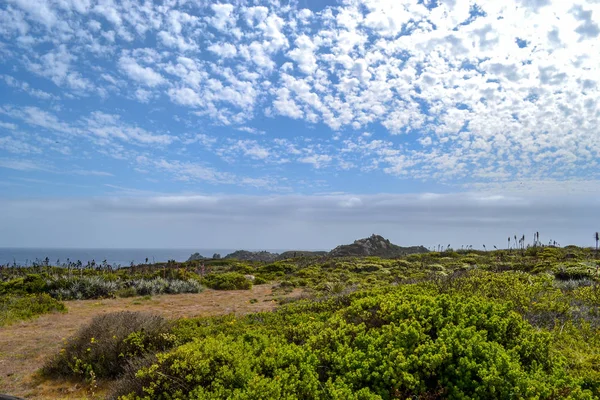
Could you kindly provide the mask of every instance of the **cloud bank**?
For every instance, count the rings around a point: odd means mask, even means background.
[[[574,200],[568,197],[503,196],[477,193],[466,193],[445,195],[427,193],[416,195],[380,195],[260,196],[195,195],[181,196],[122,196],[110,198],[0,201],[1,217],[0,239],[6,246],[17,246],[25,241],[34,245],[93,247],[267,248],[328,249],[377,232],[402,245],[451,246],[458,248],[469,245],[477,248],[497,246],[504,247],[508,236],[525,234],[528,239],[538,230],[544,241],[555,240],[563,245],[569,244],[592,245],[595,220],[589,217],[597,212],[600,202],[597,196]]]

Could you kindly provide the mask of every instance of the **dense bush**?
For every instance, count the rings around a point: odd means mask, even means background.
[[[19,296],[15,295],[9,296],[0,296],[0,327],[19,320],[26,320],[42,314],[58,311],[59,312],[65,312],[66,308],[64,304],[54,299],[46,294],[29,295]]]
[[[253,284],[260,285],[260,284],[264,284],[268,282],[269,281],[263,278],[264,277],[257,276],[253,282]]]
[[[573,265],[571,266],[562,266],[556,269],[554,273],[556,279],[561,280],[579,280],[588,278],[592,278],[596,275],[594,269],[590,267],[581,265]]]
[[[202,291],[203,287],[199,282],[193,279],[184,280],[174,279],[166,279],[158,277],[151,279],[121,280],[109,280],[99,276],[91,276],[87,277],[79,277],[63,278],[47,281],[47,285],[50,294],[54,297],[61,299],[83,299],[104,298],[117,296],[128,297],[139,295],[176,294],[183,293],[198,293]]]
[[[168,280],[161,278],[156,278],[152,280],[138,280],[129,282],[130,287],[134,288],[138,295],[178,294],[183,293],[200,293],[203,289],[202,285],[197,281],[192,279],[185,280]]]
[[[118,312],[105,314],[94,317],[90,323],[81,329],[72,337],[65,341],[63,349],[54,357],[46,363],[42,370],[43,374],[48,376],[59,377],[79,376],[88,379],[117,377],[122,374],[130,361],[146,354],[164,350],[172,346],[174,339],[170,333],[171,325],[167,320],[159,316],[136,312]]]
[[[100,276],[90,276],[88,277],[65,277],[57,279],[51,279],[47,280],[47,285],[49,293],[54,297],[65,300],[70,299],[82,299],[105,298],[110,297],[119,289],[120,285],[117,281],[107,280]]]
[[[127,288],[122,288],[118,290],[115,292],[115,296],[122,298],[134,297],[138,294],[135,288],[131,287],[125,287]]]
[[[219,290],[247,290],[252,288],[252,282],[243,275],[238,273],[232,273],[212,274],[207,275],[203,280],[203,283],[207,286],[212,289]]]
[[[565,370],[565,359],[554,351],[551,333],[537,331],[515,311],[510,303],[499,303],[479,297],[466,297],[461,294],[437,294],[433,287],[425,285],[358,293],[321,302],[302,302],[284,307],[278,313],[252,315],[238,321],[231,317],[209,320],[185,321],[174,332],[178,338],[192,340],[168,353],[159,354],[155,364],[140,369],[136,376],[138,391],[126,397],[133,400],[137,396],[148,399],[193,398],[279,399],[284,398],[380,399],[403,398],[465,398],[482,399],[505,398],[592,398],[596,389],[590,382],[590,377],[572,377]]]
[[[17,295],[43,293],[48,291],[46,281],[40,274],[28,274],[25,276],[10,280],[6,282],[0,283],[0,295],[5,294],[15,294]]]

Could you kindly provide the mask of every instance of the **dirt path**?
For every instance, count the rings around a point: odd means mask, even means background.
[[[234,313],[239,315],[254,312],[271,310],[276,306],[270,285],[255,285],[251,291],[219,291],[207,290],[198,294],[166,295],[152,297],[149,301],[139,297],[115,299],[70,301],[65,302],[69,311],[64,314],[56,313],[41,316],[34,320],[17,323],[0,329],[0,393],[16,395],[29,399],[44,399],[79,398],[90,397],[80,383],[42,381],[35,377],[35,371],[41,367],[46,359],[59,350],[63,339],[69,337],[95,316],[104,313],[120,311],[143,311],[159,314],[169,318],[208,316]],[[287,297],[300,295],[300,291],[294,291]]]

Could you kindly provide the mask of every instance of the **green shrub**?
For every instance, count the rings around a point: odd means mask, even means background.
[[[183,268],[163,268],[158,270],[152,274],[152,278],[161,278],[169,280],[175,280],[186,281],[192,279],[198,280],[199,276],[196,274]]]
[[[562,258],[561,252],[559,248],[544,247],[544,248],[537,252],[537,256],[542,259],[548,261],[555,261],[561,258]]]
[[[236,272],[242,274],[252,274],[255,270],[255,268],[249,265],[243,264],[236,264],[231,267],[231,272]]]
[[[160,316],[137,312],[119,312],[105,314],[94,317],[88,325],[82,328],[72,337],[66,340],[63,349],[49,361],[45,365],[42,370],[43,375],[54,377],[110,378],[120,376],[129,361],[145,354],[165,350],[171,347],[174,339],[170,332],[171,326],[167,320]]]
[[[574,294],[575,298],[588,304],[596,306],[600,311],[600,284],[596,283],[592,285],[581,285],[576,289],[574,290]]]
[[[136,290],[139,295],[151,295],[149,296],[164,294],[198,293],[202,291],[203,289],[202,285],[197,281],[193,279],[188,279],[187,281],[179,280],[169,280],[161,278],[155,278],[151,280],[146,280],[142,279],[133,281],[129,283]]]
[[[138,387],[125,399],[195,399],[199,398],[276,399],[286,398],[325,399],[449,398],[454,399],[546,398],[592,398],[592,387],[584,388],[586,380],[569,376],[564,368],[564,359],[551,352],[552,341],[550,333],[537,331],[517,314],[508,303],[500,304],[476,297],[466,299],[459,295],[415,294],[428,291],[421,288],[403,287],[392,290],[361,293],[317,303],[303,302],[291,305],[274,314],[257,314],[238,321],[230,318],[186,322],[187,337],[193,340],[167,353],[159,354],[155,363],[140,369],[130,387]]]
[[[383,268],[379,265],[375,264],[358,264],[350,269],[352,272],[361,273],[367,273],[380,271]]]
[[[209,274],[204,278],[203,283],[210,288],[217,290],[247,290],[252,288],[252,282],[243,275],[238,273],[230,272],[231,273],[213,274]]]
[[[268,283],[269,281],[262,277],[258,276],[256,276],[254,281],[253,283],[257,285]]]
[[[460,262],[465,263],[463,264],[473,265],[477,264],[477,260],[473,257],[471,256],[467,256],[469,257],[464,257],[460,259]]]
[[[289,274],[295,271],[296,265],[288,262],[274,262],[276,263],[268,264],[260,268],[259,267],[259,272],[268,273],[281,272],[285,274]]]
[[[592,278],[596,275],[595,274],[592,268],[584,266],[567,266],[558,268],[554,273],[556,279],[563,280],[578,280]]]
[[[117,297],[124,298],[134,297],[138,295],[137,290],[133,287],[125,287],[127,288],[122,288],[116,291],[115,294]]]
[[[0,296],[0,326],[7,325],[16,321],[30,319],[42,314],[53,312],[66,312],[66,308],[64,304],[54,299],[47,294],[43,293],[44,294],[26,295],[23,296],[9,295]]]
[[[0,284],[0,295],[5,294],[18,294],[16,295],[31,294],[44,293],[48,291],[46,280],[40,274],[27,274],[26,276],[11,280]]]
[[[428,269],[432,271],[436,271],[441,272],[445,270],[445,269],[442,265],[438,264],[431,264],[427,266]]]

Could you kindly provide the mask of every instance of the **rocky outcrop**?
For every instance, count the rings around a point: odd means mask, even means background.
[[[341,245],[329,252],[323,251],[287,251],[280,254],[263,251],[256,251],[238,250],[223,257],[226,259],[235,259],[243,261],[250,261],[271,262],[299,257],[356,257],[375,256],[385,258],[393,258],[418,253],[425,253],[429,251],[422,246],[403,247],[393,244],[388,240],[379,235],[374,235],[367,238],[357,240],[353,243],[348,245]],[[209,259],[197,253],[193,253],[187,261],[201,260]],[[213,259],[218,258],[216,254]]]
[[[203,256],[197,252],[195,253],[194,253],[189,257],[187,261],[190,262],[188,261],[204,260],[207,258]]]
[[[243,250],[239,250],[225,256],[224,259],[236,259],[246,261],[257,261],[272,262],[277,260],[279,254],[275,253],[271,253],[266,251],[262,251],[254,252]]]
[[[356,240],[353,244],[347,245],[341,245],[332,250],[328,255],[332,257],[353,257],[376,256],[384,258],[390,258],[402,256],[410,254],[421,253],[425,253],[429,251],[426,248],[422,246],[403,247],[393,244],[388,240],[379,235],[374,235],[367,238]]]

